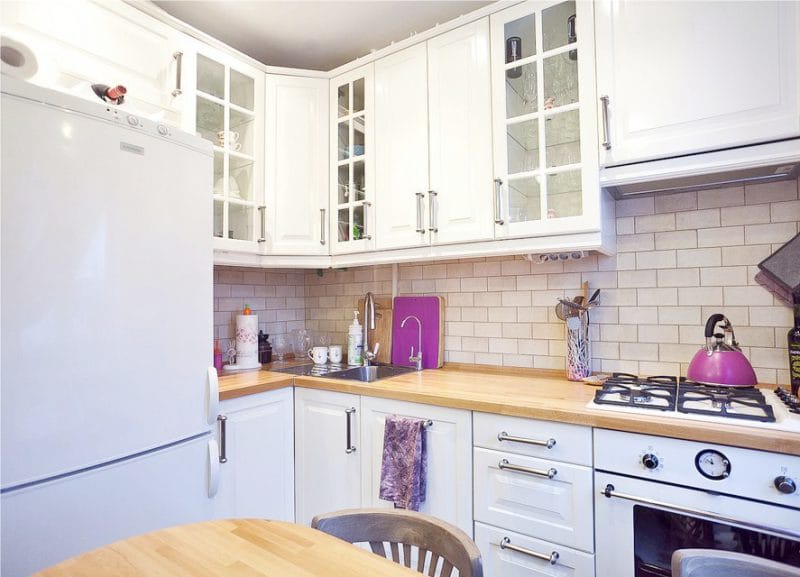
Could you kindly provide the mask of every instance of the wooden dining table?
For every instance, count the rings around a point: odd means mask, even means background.
[[[420,577],[418,573],[361,548],[306,526],[286,522],[256,519],[231,519],[208,521],[164,529],[125,539],[69,559],[37,573],[34,577],[234,577]]]

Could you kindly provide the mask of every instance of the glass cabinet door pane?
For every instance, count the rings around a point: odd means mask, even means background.
[[[580,131],[579,110],[575,110],[546,117],[545,127],[546,159],[547,167],[552,167],[578,163],[581,161],[580,152]]]
[[[574,1],[569,1],[547,8],[542,11],[542,25],[543,47],[545,51],[554,49],[576,41],[575,28],[575,24],[576,6]]]
[[[537,63],[533,62],[517,68],[508,70],[506,76],[506,118],[512,118],[526,114],[532,113],[538,111],[538,105],[537,101],[538,97],[537,76],[536,71]],[[514,70],[519,70],[519,74],[513,77],[508,76],[508,72],[512,72]]]
[[[512,174],[530,171],[539,168],[539,142],[538,119],[507,125],[507,155],[508,173]]]
[[[365,153],[365,118],[363,117],[357,117],[353,119],[353,156],[363,156]]]
[[[224,174],[224,154],[215,150],[214,155],[214,186],[213,193],[216,195],[223,195],[225,192],[225,185],[223,180]]]
[[[254,109],[255,83],[254,79],[231,68],[230,73],[230,102],[235,105],[251,111],[255,110]]]
[[[350,187],[349,178],[350,174],[349,165],[338,166],[338,189],[337,200],[338,204],[345,204],[350,201]]]
[[[570,59],[570,53],[566,52],[545,59],[543,64],[544,108],[549,109],[577,102],[579,97],[578,82],[578,71],[577,60]]]
[[[230,197],[232,198],[250,201],[253,200],[253,163],[252,161],[231,156],[229,168],[228,191]]]
[[[509,179],[508,187],[509,195],[509,220],[512,222],[522,222],[541,219],[541,195],[538,177],[527,177],[516,179]]]
[[[364,111],[365,89],[364,78],[359,78],[353,82],[353,104],[352,109],[354,113]]]
[[[349,121],[346,121],[338,123],[338,160],[343,160],[348,159],[350,155],[349,146]]]
[[[338,210],[337,226],[338,230],[338,242],[346,242],[350,240],[350,208],[344,208]]]
[[[197,112],[196,127],[201,137],[212,142],[213,144],[218,145],[218,132],[224,131],[224,106],[215,102],[210,101],[198,95],[197,100]]]
[[[359,240],[363,238],[364,234],[364,209],[363,205],[361,206],[357,206],[353,208],[353,217],[352,236],[353,240]]]
[[[504,26],[504,35],[506,55],[505,62],[508,64],[513,62],[536,54],[536,43],[535,14],[530,14],[520,19],[508,22]]]
[[[564,173],[551,174],[547,176],[547,196],[548,218],[555,218],[573,216],[581,216],[582,210],[581,175],[580,171],[569,171]]]
[[[253,116],[239,112],[231,109],[229,123],[231,133],[231,137],[226,144],[229,149],[243,154],[252,155],[254,150],[254,137],[255,129]]]
[[[346,116],[350,114],[350,104],[349,97],[350,89],[349,91],[350,85],[349,84],[345,84],[338,87],[337,91],[338,111],[338,117]]]
[[[228,234],[229,238],[241,240],[253,240],[252,228],[253,216],[251,206],[229,203],[228,208]]]
[[[225,95],[225,66],[198,53],[197,58],[197,90],[220,99],[224,99]]]
[[[353,163],[353,187],[355,195],[354,201],[364,201],[366,192],[365,189],[365,165],[363,161],[357,161]]]
[[[215,199],[214,203],[213,226],[213,236],[221,238],[224,236],[223,231],[224,202]]]

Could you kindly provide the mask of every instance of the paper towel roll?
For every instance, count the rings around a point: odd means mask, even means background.
[[[258,358],[258,315],[236,315],[236,322],[235,338],[236,358],[236,363],[231,367],[240,369],[253,368],[260,366]]]
[[[36,56],[27,44],[12,37],[3,35],[0,39],[0,71],[5,74],[18,78],[26,80],[32,78],[37,72],[39,68]]]

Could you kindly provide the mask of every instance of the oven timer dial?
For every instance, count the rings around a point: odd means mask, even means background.
[[[705,450],[698,453],[695,459],[696,469],[705,477],[712,480],[721,480],[725,479],[730,475],[731,469],[731,464],[725,455],[718,451],[714,450]]]
[[[641,461],[644,467],[650,470],[654,470],[658,468],[660,463],[658,456],[652,453],[647,453],[642,456]]]

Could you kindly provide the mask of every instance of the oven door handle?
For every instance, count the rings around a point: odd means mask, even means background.
[[[605,488],[599,493],[608,498],[614,497],[634,502],[671,510],[689,515],[703,517],[728,524],[736,525],[743,528],[759,532],[766,532],[792,539],[796,539],[800,538],[800,532],[791,531],[786,529],[774,528],[764,525],[743,521],[711,512],[677,505],[615,491],[615,487],[611,484],[607,484]]]

